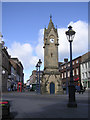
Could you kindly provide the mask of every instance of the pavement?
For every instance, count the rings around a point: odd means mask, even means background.
[[[88,120],[89,116],[89,111],[90,103],[88,99],[89,99],[89,95],[88,91],[84,91],[86,92],[82,94],[76,93],[75,97],[76,95],[77,108],[69,108],[67,107],[68,99],[68,95],[64,94],[65,95],[43,95],[37,94],[34,92],[21,92],[23,93],[17,92],[12,92],[14,91],[7,93],[3,93],[2,96],[3,99],[6,99],[10,101],[10,110],[11,112],[10,117],[11,119],[24,118],[24,119],[29,118],[77,118],[87,118]]]

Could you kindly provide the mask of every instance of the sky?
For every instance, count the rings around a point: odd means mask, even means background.
[[[76,32],[75,37],[73,41],[73,49],[72,47],[73,53],[73,59],[81,55],[85,54],[88,50],[88,2],[3,2],[2,5],[2,28],[3,40],[5,41],[5,45],[8,47],[8,51],[11,56],[14,57],[18,57],[19,59],[22,63],[24,67],[24,82],[29,79],[30,74],[31,76],[32,70],[36,70],[35,66],[40,58],[42,61],[41,71],[44,67],[44,61],[43,44],[44,30],[45,26],[47,28],[49,23],[50,17],[50,13],[52,16],[52,20],[54,24],[55,28],[57,24],[57,26],[59,38],[59,46],[58,53],[59,57],[58,60],[59,62],[64,60],[64,58],[68,58],[69,60],[69,53],[70,55],[69,47],[70,47],[66,37],[65,32],[68,28],[69,25],[72,25],[74,31],[75,30]]]

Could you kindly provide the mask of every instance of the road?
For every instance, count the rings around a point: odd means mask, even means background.
[[[2,98],[5,99],[9,100],[10,102],[10,118],[41,118],[88,118],[88,107],[90,104],[88,106],[88,92],[86,92],[82,94],[80,94],[76,93],[77,108],[69,108],[67,107],[68,99],[68,95],[64,94],[65,95],[37,95],[36,93],[32,92],[24,92],[20,93],[14,92],[9,92],[11,93],[6,93],[2,94]]]

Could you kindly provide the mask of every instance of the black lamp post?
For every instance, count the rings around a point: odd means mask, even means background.
[[[40,67],[42,63],[41,59],[40,58],[38,63],[39,71],[39,94],[40,92]]]
[[[66,57],[64,60],[66,67],[66,94],[68,94],[68,77],[67,73],[68,65],[68,59]]]
[[[38,94],[38,64],[37,62],[36,69],[36,91]]]
[[[69,101],[67,106],[70,107],[77,107],[77,104],[75,98],[75,87],[73,79],[72,65],[72,43],[76,32],[72,30],[72,26],[69,26],[68,28],[69,30],[65,32],[66,35],[68,40],[70,43],[70,79],[69,92]]]

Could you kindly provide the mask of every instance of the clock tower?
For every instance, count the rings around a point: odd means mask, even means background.
[[[50,20],[47,30],[45,27],[44,32],[44,48],[43,46],[44,50],[44,70],[42,79],[41,84],[41,91],[43,95],[43,93],[52,94],[61,94],[63,93],[62,84],[61,80],[60,75],[58,64],[58,48],[59,42],[58,44],[59,40],[58,37],[57,28],[55,28],[53,22],[52,23],[52,18],[50,15]]]

